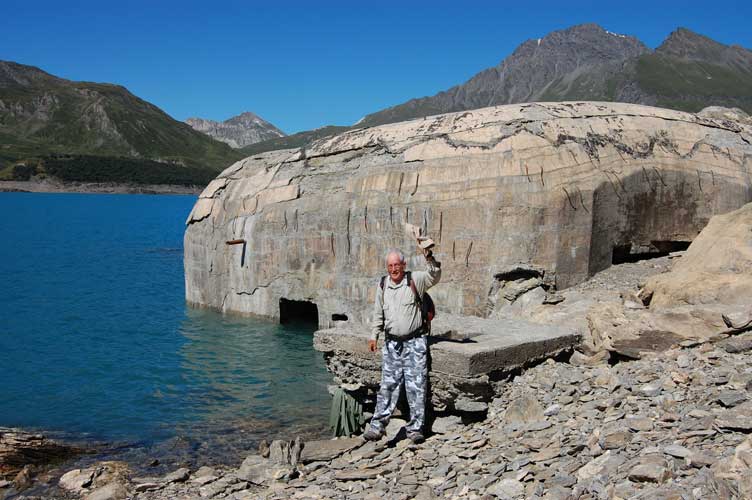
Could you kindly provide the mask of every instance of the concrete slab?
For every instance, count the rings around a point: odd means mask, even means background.
[[[581,339],[577,331],[565,327],[537,324],[521,320],[495,319],[451,315],[442,313],[434,320],[431,341],[431,371],[462,377],[474,377],[497,371],[509,371],[530,362],[553,356],[578,344]],[[318,351],[360,355],[367,355],[368,327],[361,325],[342,324],[335,328],[316,331],[314,338],[314,346]]]

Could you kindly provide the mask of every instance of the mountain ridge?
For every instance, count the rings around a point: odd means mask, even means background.
[[[149,160],[171,165],[218,171],[239,157],[238,153],[226,145],[194,130],[187,124],[175,120],[155,105],[136,96],[123,86],[118,84],[75,81],[57,77],[39,68],[10,61],[0,61],[0,170],[13,162],[31,157],[43,157],[51,155],[81,155]]]
[[[176,121],[156,106],[135,96],[124,87],[116,84],[72,81],[57,77],[35,67],[0,60],[0,179],[5,166],[22,158],[55,155],[82,156],[89,172],[95,155],[153,160],[162,164],[219,170],[241,157],[271,150],[305,146],[316,140],[347,130],[496,105],[535,101],[571,101],[586,100],[636,103],[694,112],[709,106],[735,107],[752,114],[752,51],[739,45],[726,45],[682,27],[676,29],[653,51],[636,37],[611,32],[591,22],[551,32],[543,37],[525,40],[495,66],[480,71],[466,81],[434,95],[417,98],[367,115],[352,126],[329,126],[285,136],[280,130],[251,112],[246,112],[222,122],[203,121],[208,128],[241,127],[261,124],[271,136],[264,140],[235,149],[196,130],[187,123]]]
[[[221,122],[192,116],[184,121],[194,129],[227,144],[235,150],[262,141],[287,136],[280,129],[252,112],[247,111]]]
[[[367,115],[358,122],[356,126],[372,126],[431,115],[495,105],[534,101],[589,100],[617,101],[660,106],[687,111],[698,111],[707,105],[723,105],[752,111],[752,90],[752,52],[739,46],[727,46],[685,28],[679,28],[670,34],[657,49],[652,50],[636,37],[609,32],[597,24],[589,23],[551,32],[542,38],[526,40],[496,66],[481,71],[463,83],[433,95],[414,99]],[[719,76],[723,92],[718,94],[697,76],[704,71]],[[673,88],[674,82],[681,79],[675,74],[675,70],[692,84]],[[664,83],[655,81],[657,72]],[[696,65],[708,65],[706,69],[697,69]],[[702,99],[714,99],[705,103]]]

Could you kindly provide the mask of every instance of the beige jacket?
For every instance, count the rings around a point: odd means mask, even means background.
[[[422,324],[421,311],[414,294],[405,276],[400,283],[396,284],[387,275],[383,292],[377,283],[377,290],[373,313],[372,328],[370,338],[375,341],[383,331],[395,337],[405,337],[419,328]],[[440,281],[441,273],[440,263],[431,258],[427,263],[426,271],[420,271],[412,272],[412,278],[421,297],[430,288]]]

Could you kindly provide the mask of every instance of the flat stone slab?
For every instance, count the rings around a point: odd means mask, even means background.
[[[363,445],[365,441],[361,436],[328,440],[309,441],[305,443],[301,455],[301,462],[306,463],[316,461],[326,461],[331,460],[354,448]]]
[[[571,328],[533,323],[522,320],[498,319],[489,319],[440,313],[432,323],[431,350],[431,371],[457,376],[474,377],[496,371],[506,371],[517,368],[529,362],[553,356],[578,344],[581,339],[580,333]],[[320,330],[314,333],[314,348],[322,352],[339,352],[363,355],[368,355],[367,342],[369,331],[368,326],[343,324],[335,328]]]

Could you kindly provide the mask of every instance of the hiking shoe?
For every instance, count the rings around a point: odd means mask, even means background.
[[[376,441],[381,439],[385,435],[385,431],[378,431],[372,427],[368,427],[370,428],[363,434],[363,438],[369,441]]]
[[[407,438],[414,444],[419,444],[423,442],[424,442],[425,438],[421,432],[415,431],[417,432],[408,432],[407,434]]]

